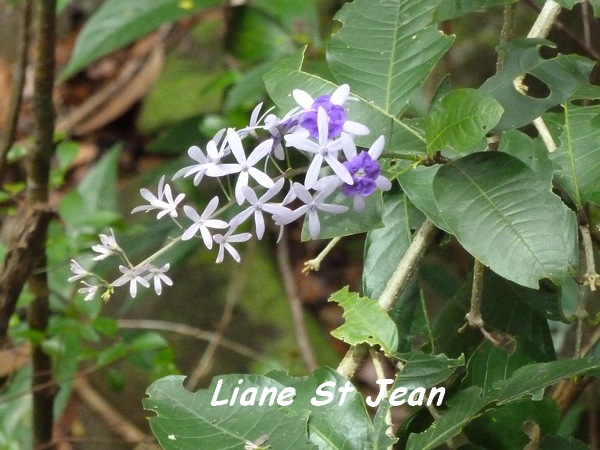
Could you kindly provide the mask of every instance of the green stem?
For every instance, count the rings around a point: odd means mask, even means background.
[[[437,233],[437,229],[433,223],[428,219],[426,219],[414,236],[410,245],[387,284],[379,299],[379,303],[387,312],[393,307],[409,283],[427,249],[434,239]],[[369,352],[369,347],[365,344],[360,344],[350,348],[338,366],[337,371],[347,378],[351,378],[362,363],[364,359]]]

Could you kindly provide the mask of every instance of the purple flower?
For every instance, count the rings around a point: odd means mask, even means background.
[[[367,127],[359,123],[347,120],[347,115],[343,105],[349,95],[349,85],[345,84],[340,86],[330,95],[322,95],[313,100],[309,94],[302,90],[297,89],[293,91],[294,98],[299,105],[306,110],[301,115],[299,121],[300,126],[307,130],[313,138],[318,139],[319,134],[318,123],[318,111],[321,107],[327,114],[329,128],[328,131],[328,138],[333,139],[339,136],[342,131],[355,135],[364,135],[370,133]]]
[[[364,198],[369,196],[377,189],[384,191],[391,189],[391,182],[385,177],[380,175],[381,169],[377,159],[382,153],[385,142],[384,136],[380,136],[373,144],[368,152],[364,151],[357,155],[356,147],[351,139],[342,134],[342,140],[346,141],[343,148],[347,161],[343,164],[351,175],[353,180],[353,184],[342,184],[342,193],[349,197],[354,197],[354,207],[356,211],[362,211],[365,206],[365,202]]]
[[[330,141],[328,138],[328,125],[326,113],[323,108],[319,108],[318,113],[318,143],[307,137],[304,137],[298,134],[293,134],[285,136],[286,144],[307,152],[315,154],[306,174],[305,185],[307,189],[311,189],[318,179],[323,162],[327,163],[335,173],[338,176],[346,183],[350,184],[354,181],[342,163],[338,161],[338,151],[343,150],[343,146],[346,140],[340,139]]]

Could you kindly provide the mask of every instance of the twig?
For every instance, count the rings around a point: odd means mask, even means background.
[[[34,83],[35,144],[28,155],[26,162],[26,187],[28,208],[47,208],[49,193],[50,162],[54,151],[54,137],[55,115],[53,100],[54,82],[56,34],[56,0],[45,0],[37,3],[36,20],[36,53]],[[33,272],[29,279],[29,289],[34,298],[28,309],[28,322],[31,329],[45,334],[50,318],[49,292],[46,268],[46,252],[45,245],[49,220],[41,222],[36,238],[37,247],[30,257],[33,261]],[[55,390],[53,386],[33,393],[33,433],[34,447],[52,442],[54,416],[53,411]],[[47,383],[53,380],[52,362],[39,343],[33,343],[32,363],[33,369],[32,386]]]
[[[278,265],[292,316],[293,326],[299,350],[303,360],[309,372],[315,370],[318,364],[312,348],[306,328],[302,303],[297,291],[295,284],[292,270],[287,242],[284,235],[282,240],[278,243],[276,252]]]
[[[109,403],[92,387],[84,377],[78,377],[74,382],[74,387],[77,394],[80,398],[107,426],[109,430],[119,436],[127,443],[147,443],[149,444],[154,442],[154,438],[144,433],[140,430]],[[153,448],[159,449],[158,445],[154,445]]]
[[[320,271],[320,265],[324,259],[341,239],[341,237],[334,237],[327,245],[319,254],[316,258],[310,260],[305,262],[302,272],[306,274],[311,271]]]
[[[465,317],[466,323],[458,330],[461,334],[469,327],[474,328],[478,328],[485,338],[493,344],[493,345],[498,346],[499,342],[493,338],[491,334],[485,329],[485,325],[481,313],[481,305],[483,289],[483,284],[485,265],[475,258],[474,264],[473,275],[470,310]]]
[[[529,38],[543,38],[547,36],[562,8],[559,4],[552,0],[547,0],[527,36]],[[539,117],[533,120],[533,124],[537,130],[549,153],[554,152],[557,147],[545,123],[541,117]],[[515,89],[522,93],[526,93],[526,89],[523,83],[524,75],[517,78],[514,82]]]
[[[589,285],[592,292],[596,292],[596,286],[600,284],[600,276],[596,270],[593,244],[589,224],[580,225],[579,229],[581,235],[586,264],[586,271],[583,275],[583,281],[584,285]]]
[[[512,39],[514,32],[515,19],[516,7],[516,3],[513,3],[505,5],[503,15],[503,22],[501,31],[500,36],[500,45],[504,44],[508,42]],[[504,50],[500,50],[497,55],[496,68],[496,72],[500,71],[503,66],[505,55]]]
[[[408,284],[425,252],[437,234],[437,229],[433,223],[427,218],[415,234],[411,243],[386,286],[379,299],[379,303],[387,312],[391,309]],[[368,353],[368,345],[362,344],[350,348],[338,366],[337,371],[344,376],[348,378],[352,377],[361,364],[364,358]]]
[[[371,347],[370,349],[370,353],[377,378],[378,379],[383,379],[387,378],[385,372],[381,353]],[[393,439],[397,438],[396,437],[393,430],[393,424],[391,412],[391,408],[388,407],[386,413],[385,422],[388,427],[385,434]],[[386,388],[386,393],[385,398],[389,397],[389,392]],[[393,444],[388,447],[388,450],[393,450]]]
[[[16,39],[17,43],[17,59],[14,66],[12,87],[6,120],[4,134],[2,144],[0,148],[0,177],[3,175],[8,152],[14,143],[16,137],[19,115],[25,83],[27,64],[27,53],[29,48],[30,36],[30,26],[32,11],[32,0],[25,0],[21,6],[21,12]]]
[[[591,57],[596,60],[600,61],[600,53],[593,46],[588,44],[576,34],[564,25],[561,21],[557,19],[554,23],[554,27],[558,30],[562,31],[567,37],[578,45]],[[534,0],[524,0],[525,4],[526,4],[531,8],[539,12],[541,11],[541,9]]]
[[[240,271],[235,271],[234,275],[229,284],[225,300],[224,310],[218,324],[216,325],[215,338],[211,340],[198,363],[186,381],[186,388],[194,391],[198,384],[209,372],[212,366],[216,351],[220,345],[225,332],[230,323],[235,305],[238,303],[246,283],[248,276],[248,264],[245,264]],[[250,256],[255,247],[253,239],[248,245],[246,253],[246,257]]]
[[[143,319],[139,320],[135,319],[118,319],[117,324],[120,328],[133,329],[142,329],[146,330],[151,329],[171,332],[201,340],[204,340],[209,342],[218,341],[220,346],[238,354],[254,360],[263,361],[267,360],[266,356],[260,354],[248,347],[230,340],[215,332],[203,330],[186,324],[176,323],[159,320],[155,320]]]

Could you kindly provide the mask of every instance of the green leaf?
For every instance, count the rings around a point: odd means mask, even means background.
[[[449,400],[448,405],[448,410],[429,428],[425,432],[417,434],[410,434],[408,441],[407,450],[426,450],[433,449],[460,433],[463,427],[477,415],[480,411],[489,401],[480,397],[481,389],[476,387],[471,387],[464,390],[460,391]]]
[[[566,102],[563,106],[565,119],[559,145],[555,152],[550,154],[552,159],[558,165],[557,180],[580,210],[588,202],[600,205],[600,106],[579,107]]]
[[[418,166],[399,175],[398,179],[404,191],[414,205],[421,211],[439,228],[451,234],[452,232],[450,228],[441,214],[435,199],[433,191],[433,181],[438,171],[441,167],[439,164],[432,166]]]
[[[360,296],[356,293],[351,293],[346,287],[330,296],[329,300],[337,303],[344,308],[345,323],[331,332],[333,336],[351,345],[366,343],[370,345],[378,345],[389,355],[393,354],[398,346],[398,332],[395,324],[386,312],[376,301]]]
[[[540,442],[540,448],[546,450],[589,450],[590,447],[582,442],[572,437],[566,438],[561,436],[551,435],[545,435]],[[600,11],[600,6],[595,10]]]
[[[446,223],[467,251],[498,274],[525,287],[537,288],[539,279],[547,278],[559,284],[578,264],[576,217],[549,188],[525,164],[509,155],[499,152],[485,152],[472,154],[442,167],[434,178],[433,189],[436,202]]]
[[[287,411],[292,411],[300,415],[305,410],[310,410],[310,419],[308,425],[308,431],[311,441],[321,449],[342,450],[363,450],[373,431],[373,426],[361,394],[343,377],[334,370],[327,368],[318,368],[309,377],[297,378],[290,377],[282,372],[270,372],[266,375],[285,386],[296,388],[296,395],[292,404],[287,407]],[[346,386],[353,388],[343,399],[339,389]],[[314,405],[310,402],[313,398],[322,402],[330,401],[320,405]],[[321,385],[321,392],[317,392]]]
[[[477,444],[486,449],[520,449],[525,448],[531,439],[523,430],[526,422],[534,423],[539,427],[540,435],[544,436],[557,430],[560,419],[560,414],[557,404],[551,399],[546,398],[539,401],[521,400],[498,408],[484,414],[466,426],[463,431],[472,443]],[[546,446],[541,446],[544,450],[548,450]]]
[[[328,47],[327,56],[329,65],[335,77],[342,83],[348,83],[353,92],[369,100],[391,116],[397,116],[405,109],[412,94],[425,80],[439,59],[451,46],[453,39],[436,29],[433,22],[433,13],[441,0],[394,0],[380,3],[374,8],[371,0],[358,0],[346,4],[334,18],[344,25],[333,37]]]
[[[479,89],[488,93],[500,102],[505,112],[495,129],[497,131],[524,126],[541,115],[550,108],[563,102],[572,96],[583,83],[587,80],[594,63],[586,58],[574,55],[560,55],[551,59],[543,59],[539,53],[539,47],[543,45],[552,46],[551,42],[538,39],[524,39],[511,42],[500,47],[506,55],[503,67],[497,74],[487,80]],[[517,91],[514,86],[514,79],[529,74],[544,82],[550,91],[549,95],[544,99],[530,97]]]
[[[578,4],[579,3],[583,3],[583,1],[589,1],[589,2],[592,6],[594,10],[594,14],[596,17],[600,17],[600,0],[556,0],[556,4],[557,3],[563,7],[568,9],[572,9],[574,5]]]
[[[110,149],[88,173],[76,189],[83,199],[85,212],[92,212],[100,210],[107,211],[117,211],[117,201],[118,197],[116,188],[118,164],[121,149],[121,145],[115,145]]]
[[[427,152],[431,155],[448,147],[458,152],[470,150],[480,142],[485,136],[498,122],[503,112],[502,105],[492,97],[481,91],[473,89],[458,89],[450,92],[435,103],[425,124],[427,143]]]
[[[404,195],[385,195],[384,210],[383,218],[384,228],[374,230],[369,232],[366,239],[362,281],[363,291],[369,298],[378,299],[405,253],[412,240],[411,228],[418,226],[422,218]],[[424,335],[430,338],[431,334],[424,301],[414,276],[409,284],[392,309],[389,313],[391,318],[396,323],[400,340],[399,351],[410,351],[415,336]]]
[[[436,20],[439,22],[465,15],[473,11],[516,2],[518,0],[445,0],[440,5],[436,12]]]
[[[527,165],[539,176],[541,180],[549,185],[552,181],[553,175],[553,167],[552,162],[549,158],[549,153],[541,139],[533,139],[522,132],[517,130],[508,130],[502,133],[498,150],[507,153],[520,160]]]
[[[399,354],[395,356],[404,361],[404,365],[401,371],[395,380],[394,387],[399,386],[405,387],[408,391],[421,387],[426,389],[438,385],[446,380],[455,373],[457,369],[464,366],[465,362],[463,355],[456,359],[452,359],[443,354],[431,355],[420,352],[414,352],[405,356]]]
[[[497,347],[485,340],[470,357],[467,366],[467,374],[462,381],[462,386],[478,386],[482,388],[484,396],[491,396],[496,389],[494,384],[499,381],[503,381],[510,377],[517,369],[528,364],[539,362],[543,357],[537,349],[525,345],[519,340],[516,341],[514,350],[510,352]]]
[[[401,121],[394,116],[385,111],[368,99],[359,96],[351,92],[351,97],[358,101],[349,101],[348,119],[365,124],[371,131],[372,135],[357,137],[356,142],[358,146],[370,147],[378,135],[384,135],[386,139],[386,148],[390,148],[395,152],[405,152],[411,154],[421,154],[425,152],[425,140],[421,131],[407,121]],[[339,86],[317,76],[302,72],[303,52],[299,52],[297,55],[282,61],[279,65],[267,74],[264,78],[268,93],[278,107],[285,111],[297,106],[291,94],[294,89],[300,89],[306,91],[314,98],[321,95],[330,94]]]
[[[285,386],[267,377],[244,375],[229,375],[213,379],[210,388],[191,393],[182,386],[184,376],[168,376],[153,383],[146,391],[148,397],[143,400],[144,409],[153,411],[157,414],[149,419],[152,431],[164,449],[182,450],[242,448],[249,442],[253,442],[267,434],[268,440],[264,443],[274,448],[317,449],[308,439],[308,411],[295,414],[274,404],[269,407],[268,400],[261,406],[257,404],[264,389],[275,388],[280,395]],[[218,401],[231,398],[235,389],[240,393],[234,405],[211,405],[212,400]],[[256,389],[259,393],[253,406],[241,406],[240,401],[249,400],[253,392],[246,389]],[[293,396],[288,396],[287,400],[293,400]]]
[[[163,24],[172,22],[200,11],[220,4],[221,0],[190,0],[190,2],[180,2],[173,0],[147,0],[143,1],[131,0],[107,0],[87,22],[78,37],[71,57],[60,76],[63,81],[72,76],[89,64],[97,59],[123,47],[154,30]],[[189,3],[191,7],[184,7]]]
[[[527,348],[528,354],[533,355],[536,361],[548,361],[556,358],[548,321],[549,316],[556,320],[558,307],[558,289],[529,289],[509,281],[487,270],[484,275],[482,314],[486,327],[511,337]],[[436,319],[433,328],[436,351],[456,357],[463,353],[471,355],[481,346],[482,334],[477,329],[462,334],[455,331],[465,323],[465,314],[469,311],[471,295],[472,283],[469,279],[460,293],[447,301],[443,309]],[[535,352],[529,348],[535,348]]]
[[[404,195],[387,196],[384,205],[383,221],[384,227],[368,233],[365,245],[364,264],[362,276],[362,285],[365,295],[374,299],[378,299],[410,244],[412,239],[409,208],[410,204]]]
[[[499,405],[506,404],[525,396],[530,396],[535,400],[539,400],[542,396],[545,388],[563,379],[581,375],[591,370],[597,370],[600,366],[600,358],[582,358],[580,359],[573,359],[531,364],[520,368],[507,380],[496,383],[495,390],[490,397],[497,401]]]

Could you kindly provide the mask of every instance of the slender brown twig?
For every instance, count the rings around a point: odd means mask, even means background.
[[[302,303],[300,299],[296,288],[291,265],[287,242],[284,236],[277,246],[277,261],[290,309],[296,338],[299,350],[307,369],[311,372],[317,367],[317,361],[312,348],[306,328]]]
[[[0,150],[0,179],[3,174],[6,163],[6,158],[9,150],[15,142],[24,86],[25,86],[27,63],[27,57],[30,41],[30,25],[32,13],[32,0],[24,0],[21,5],[21,11],[16,39],[17,43],[17,57],[14,66],[11,95],[5,124],[4,134]]]
[[[225,300],[224,310],[215,330],[217,336],[211,341],[194,369],[186,381],[186,388],[190,390],[194,390],[202,379],[207,376],[212,366],[216,352],[220,344],[225,332],[231,321],[234,307],[238,302],[248,279],[249,265],[242,266],[242,270],[235,271],[234,275],[229,284]],[[255,248],[254,240],[251,240],[248,245],[245,257],[249,257]]]

